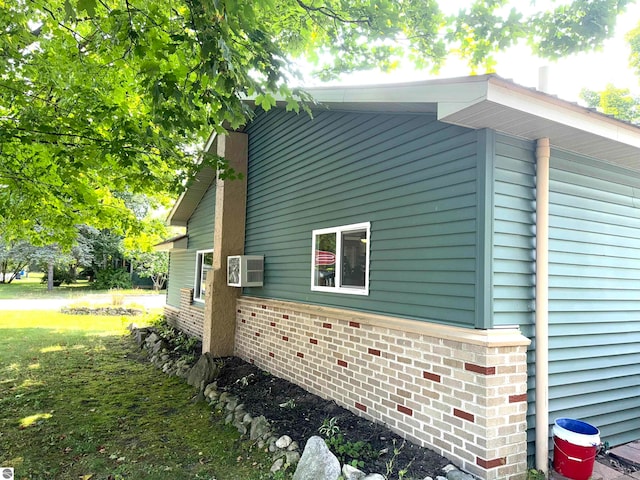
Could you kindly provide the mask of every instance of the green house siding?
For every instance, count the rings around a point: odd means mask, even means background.
[[[200,250],[212,249],[214,236],[215,198],[215,184],[209,188],[191,216],[187,224],[188,246],[186,250],[175,250],[170,253],[170,271],[167,292],[167,304],[176,307],[180,307],[180,288],[194,288],[196,260],[196,252]]]
[[[582,419],[600,428],[602,438],[613,445],[635,440],[640,430],[639,402],[640,390],[640,175],[560,151],[553,151],[551,161],[549,300],[550,320],[550,419],[565,416]]]
[[[249,127],[249,166],[245,254],[265,254],[265,287],[244,290],[250,295],[341,307],[471,327],[475,326],[476,244],[478,132],[439,123],[430,115],[390,115],[318,111],[312,120],[306,116],[272,110],[257,117]],[[371,221],[370,288],[368,296],[312,292],[310,288],[312,230]]]
[[[522,327],[525,334],[532,336],[534,330],[526,327],[534,324],[535,280],[534,262],[535,236],[535,147],[532,142],[497,135],[495,151],[495,196],[493,270],[494,326],[518,325]]]

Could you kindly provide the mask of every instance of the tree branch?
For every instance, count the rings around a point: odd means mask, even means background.
[[[326,16],[335,20],[341,23],[365,24],[371,27],[371,18],[349,19],[344,17],[337,13],[332,9],[328,7],[324,6],[318,7],[314,7],[310,5],[305,4],[302,0],[297,0],[298,5],[302,8],[308,12],[316,12]]]

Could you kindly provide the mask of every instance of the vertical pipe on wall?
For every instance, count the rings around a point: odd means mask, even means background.
[[[536,468],[546,473],[548,469],[549,435],[548,362],[548,253],[549,229],[549,177],[550,143],[548,138],[542,138],[537,140],[536,157],[536,276],[535,329],[535,400]]]

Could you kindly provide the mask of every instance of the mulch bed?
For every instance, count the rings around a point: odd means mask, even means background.
[[[439,475],[443,475],[442,468],[450,462],[436,453],[408,442],[386,428],[362,418],[337,405],[334,401],[325,400],[284,379],[278,378],[237,357],[223,358],[224,363],[217,382],[218,390],[225,390],[238,397],[252,416],[264,415],[271,423],[274,431],[281,435],[288,435],[299,444],[302,451],[308,438],[314,435],[321,435],[318,430],[324,421],[335,418],[335,422],[345,439],[351,442],[364,441],[369,443],[376,452],[384,452],[375,459],[367,461],[363,470],[367,473],[379,473],[384,475],[388,474],[388,463],[393,459],[393,478],[398,478],[398,470],[407,469],[405,479],[423,479],[428,476],[434,478]]]

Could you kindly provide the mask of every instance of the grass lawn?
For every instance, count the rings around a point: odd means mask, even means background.
[[[78,298],[87,295],[106,293],[112,293],[115,291],[109,290],[95,290],[87,280],[79,280],[75,283],[70,285],[62,285],[54,288],[52,292],[47,291],[47,284],[41,282],[44,274],[30,272],[28,278],[23,277],[19,280],[14,280],[8,284],[0,284],[0,299],[12,299],[19,298],[23,299],[40,298]],[[165,291],[157,292],[151,289],[130,289],[128,290],[117,290],[117,293],[123,295],[150,295],[165,294]]]
[[[183,479],[246,480],[270,478],[268,458],[242,441],[234,428],[223,425],[204,402],[193,403],[194,390],[182,380],[162,374],[149,363],[126,332],[125,327],[129,320],[122,317],[80,316],[38,311],[1,311],[0,316],[0,467],[14,467],[16,479],[43,480],[59,479],[100,480],[141,479]]]

